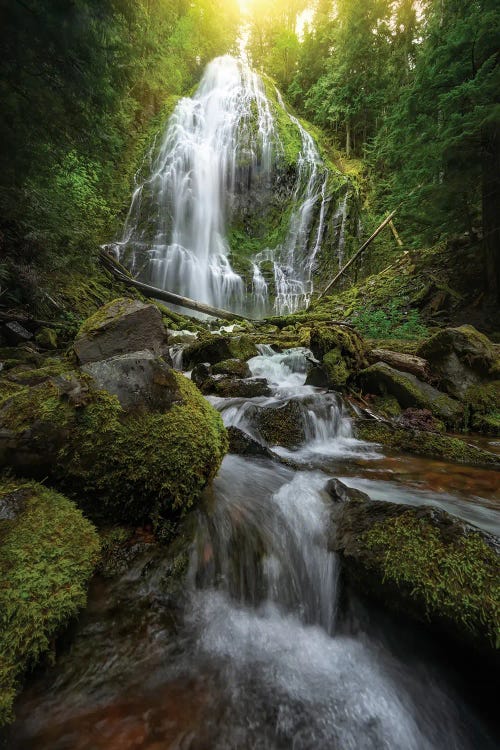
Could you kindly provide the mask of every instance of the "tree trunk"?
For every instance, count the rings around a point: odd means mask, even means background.
[[[350,156],[351,146],[351,137],[350,124],[348,118],[346,121],[346,156],[348,157]]]
[[[490,300],[500,303],[500,132],[500,125],[495,122],[484,128],[482,135],[482,212],[485,282],[486,289]]]

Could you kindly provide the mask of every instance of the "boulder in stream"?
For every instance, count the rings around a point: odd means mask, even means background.
[[[367,364],[366,356],[367,348],[361,336],[353,329],[347,326],[321,324],[312,328],[310,334],[310,347],[314,356],[322,363],[312,369],[308,376],[307,384],[341,390],[345,388],[350,378]]]
[[[278,445],[287,448],[295,448],[305,441],[306,435],[306,423],[303,408],[298,401],[290,400],[281,404],[273,404],[261,407],[255,412],[254,423],[263,439],[270,445]]]
[[[101,307],[89,318],[81,326],[74,344],[74,349],[80,364],[108,359],[116,355],[140,351],[149,350],[157,354],[166,353],[167,334],[160,311],[152,304],[146,304],[139,301],[126,298],[119,298]]]
[[[207,334],[188,346],[183,353],[183,359],[186,369],[191,369],[198,364],[205,363],[214,364],[233,359],[237,359],[246,361],[259,353],[252,339],[246,334],[234,336],[215,334]]]
[[[52,376],[33,386],[26,385],[2,402],[0,408],[0,466],[10,468],[22,475],[45,477],[78,501],[93,516],[118,521],[136,522],[155,515],[167,515],[190,506],[196,501],[207,482],[214,476],[227,449],[227,436],[219,413],[206,401],[193,383],[162,361],[141,353],[133,358],[114,357],[85,372],[75,370]]]
[[[354,497],[347,487],[348,500],[332,506],[331,548],[340,555],[343,565],[343,574],[349,584],[393,610],[438,627],[465,642],[484,650],[495,649],[500,643],[500,540],[440,510],[430,507],[417,507],[372,500],[357,493]]]

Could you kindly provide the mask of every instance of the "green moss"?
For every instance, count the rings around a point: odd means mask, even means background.
[[[333,388],[344,388],[351,373],[347,366],[346,362],[343,358],[339,346],[326,353],[323,359],[323,367],[327,374],[329,382],[329,386]]]
[[[171,371],[180,398],[166,413],[125,414],[116,398],[103,391],[96,390],[91,379],[83,375],[69,374],[67,382],[51,380],[15,395],[3,405],[0,415],[0,423],[9,430],[27,435],[33,450],[46,459],[39,471],[45,472],[69,494],[86,498],[85,507],[97,516],[109,517],[113,520],[139,520],[157,513],[163,514],[189,507],[196,501],[207,482],[214,476],[227,449],[227,436],[219,413],[203,398],[196,386],[179,373]],[[4,461],[13,462],[16,457],[9,454],[3,456]],[[71,386],[69,397],[63,395],[67,385]]]
[[[402,410],[396,398],[392,396],[378,396],[374,398],[374,406],[376,411],[386,417],[391,418],[399,416]]]
[[[365,393],[378,394],[384,396],[394,396],[403,408],[409,407],[429,410],[436,417],[452,427],[458,427],[462,425],[463,417],[463,408],[460,403],[427,384],[420,381],[412,374],[397,370],[382,362],[377,362],[359,373],[359,382]]]
[[[360,545],[366,545],[375,555],[376,561],[385,582],[404,587],[409,593],[409,597],[419,605],[423,603],[425,615],[430,619],[447,619],[469,632],[472,636],[481,637],[486,636],[494,647],[500,648],[500,604],[499,561],[498,556],[485,542],[479,533],[446,536],[426,518],[416,518],[413,509],[375,524],[361,535]]]
[[[99,330],[103,325],[112,323],[114,319],[118,319],[127,312],[130,304],[130,299],[121,297],[109,301],[97,310],[83,322],[78,331],[77,339],[84,335],[88,335]]]
[[[99,539],[93,527],[70,501],[61,495],[33,482],[11,480],[0,483],[0,504],[14,502],[20,509],[19,515],[11,520],[0,521],[0,725],[12,720],[12,705],[24,671],[37,662],[42,655],[50,649],[52,640],[69,619],[74,616],[86,602],[86,586],[99,556]]]
[[[52,328],[46,327],[42,327],[37,333],[35,339],[38,345],[45,349],[53,350],[58,348],[58,342],[57,335],[56,331]]]
[[[500,459],[494,454],[467,443],[458,438],[439,433],[399,428],[385,423],[373,420],[364,420],[357,423],[356,428],[356,437],[370,442],[379,443],[394,451],[401,451],[457,463],[498,467]]]
[[[242,378],[249,377],[251,373],[247,364],[239,359],[228,359],[214,364],[212,367],[212,372],[214,375],[221,374],[231,375]]]
[[[229,350],[232,358],[243,360],[247,360],[257,355],[258,351],[254,342],[249,335],[244,334],[240,336],[231,337],[229,341]]]
[[[474,430],[493,436],[500,436],[500,380],[493,381],[473,386],[467,390],[464,399],[466,409],[468,414],[469,426]]]

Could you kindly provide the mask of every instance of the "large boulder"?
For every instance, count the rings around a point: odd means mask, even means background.
[[[397,370],[385,363],[379,362],[361,371],[358,377],[358,381],[365,393],[387,396],[394,396],[403,408],[411,407],[430,410],[432,414],[451,426],[458,426],[463,418],[463,408],[460,403],[427,383],[422,382],[413,374]]]
[[[74,344],[74,349],[80,364],[108,359],[117,355],[147,350],[160,354],[166,353],[167,334],[160,311],[152,304],[145,304],[137,300],[119,298],[100,308],[89,318],[81,326]]]
[[[173,404],[182,400],[173,371],[163,360],[147,350],[115,356],[109,359],[88,363],[82,366],[82,371],[90,375],[98,387],[117,397],[125,411],[164,411],[170,408]]]
[[[467,390],[464,396],[464,400],[468,417],[468,426],[477,431],[485,433],[494,437],[500,437],[500,379],[472,386]]]
[[[500,540],[440,510],[374,501],[359,495],[332,506],[331,548],[339,554],[343,563],[344,576],[351,585],[390,608],[445,630],[460,639],[483,649],[493,649],[500,644]]]
[[[33,482],[12,480],[0,482],[0,726],[13,719],[12,707],[24,671],[49,650],[54,638],[85,603],[87,583],[98,560],[99,542],[97,532],[70,500],[55,492]]]
[[[46,477],[69,494],[85,501],[83,506],[94,515],[118,520],[137,521],[159,514],[167,515],[194,504],[206,484],[216,473],[227,447],[227,436],[220,415],[203,397],[194,384],[160,360],[135,359],[145,366],[142,372],[144,396],[136,391],[137,362],[131,364],[133,375],[131,379],[128,360],[117,357],[109,361],[91,375],[74,370],[46,380],[32,387],[27,386],[0,403],[0,466],[9,467],[21,474],[37,477]]]
[[[369,442],[380,443],[391,450],[399,453],[403,452],[451,462],[482,466],[500,469],[500,458],[495,454],[470,444],[459,438],[437,432],[397,426],[393,424],[372,419],[358,420],[355,424],[355,433],[358,438]]]
[[[315,358],[321,362],[320,366],[313,369],[307,379],[307,384],[324,386],[335,389],[344,389],[352,376],[367,365],[367,348],[361,336],[353,329],[346,326],[321,324],[312,328],[310,334],[310,348]]]
[[[445,390],[455,398],[462,398],[470,387],[486,379],[499,376],[498,359],[494,346],[490,340],[471,326],[465,325],[460,327],[443,329],[427,340],[418,348],[417,354],[429,361],[433,373],[438,379],[439,387]]]
[[[251,372],[247,362],[236,358],[232,358],[214,364],[212,368],[212,373],[215,375],[228,375],[241,378],[247,378],[251,377]]]

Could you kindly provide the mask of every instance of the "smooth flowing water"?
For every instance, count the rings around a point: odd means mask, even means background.
[[[313,290],[313,271],[324,234],[328,173],[313,139],[296,117],[289,113],[279,93],[273,101],[268,96],[262,79],[241,60],[226,56],[214,59],[208,66],[194,97],[180,99],[168,123],[160,147],[154,145],[145,171],[149,172],[145,180],[138,179],[121,239],[114,246],[120,257],[136,273],[157,286],[206,303],[259,316],[274,310],[278,313],[292,312],[306,305]],[[265,248],[252,259],[252,278],[249,285],[231,268],[228,230],[235,203],[242,195],[251,201],[253,192],[278,190],[275,179],[278,171],[283,172],[284,149],[277,122],[278,110],[296,132],[301,144],[290,194],[291,206],[288,229],[282,243]],[[273,300],[261,268],[264,263],[272,264],[274,280]],[[338,230],[339,252],[344,242],[343,224]]]
[[[237,424],[258,437],[251,411],[291,399],[302,405],[307,433],[303,443],[288,453],[300,467],[295,469],[268,459],[228,455],[186,534],[189,561],[183,578],[172,577],[175,566],[166,551],[142,536],[129,549],[134,562],[122,576],[108,581],[94,580],[89,605],[54,667],[40,673],[17,704],[18,719],[9,740],[11,750],[177,750],[261,750],[492,750],[498,746],[471,700],[478,682],[462,679],[446,657],[441,643],[434,643],[427,633],[349,598],[340,607],[339,560],[328,550],[329,498],[324,486],[333,474],[381,499],[418,503],[454,500],[454,512],[467,518],[466,483],[475,480],[465,467],[453,490],[426,486],[424,467],[433,475],[437,470],[432,461],[399,473],[377,447],[354,440],[349,416],[337,395],[304,386],[309,352],[300,348],[280,354],[262,346],[260,355],[249,362],[253,373],[267,376],[273,391],[270,397],[245,401],[213,399],[228,424]],[[498,523],[494,478],[476,486],[484,494],[485,526]],[[486,665],[479,680],[488,681]],[[418,474],[420,493],[414,486]]]

